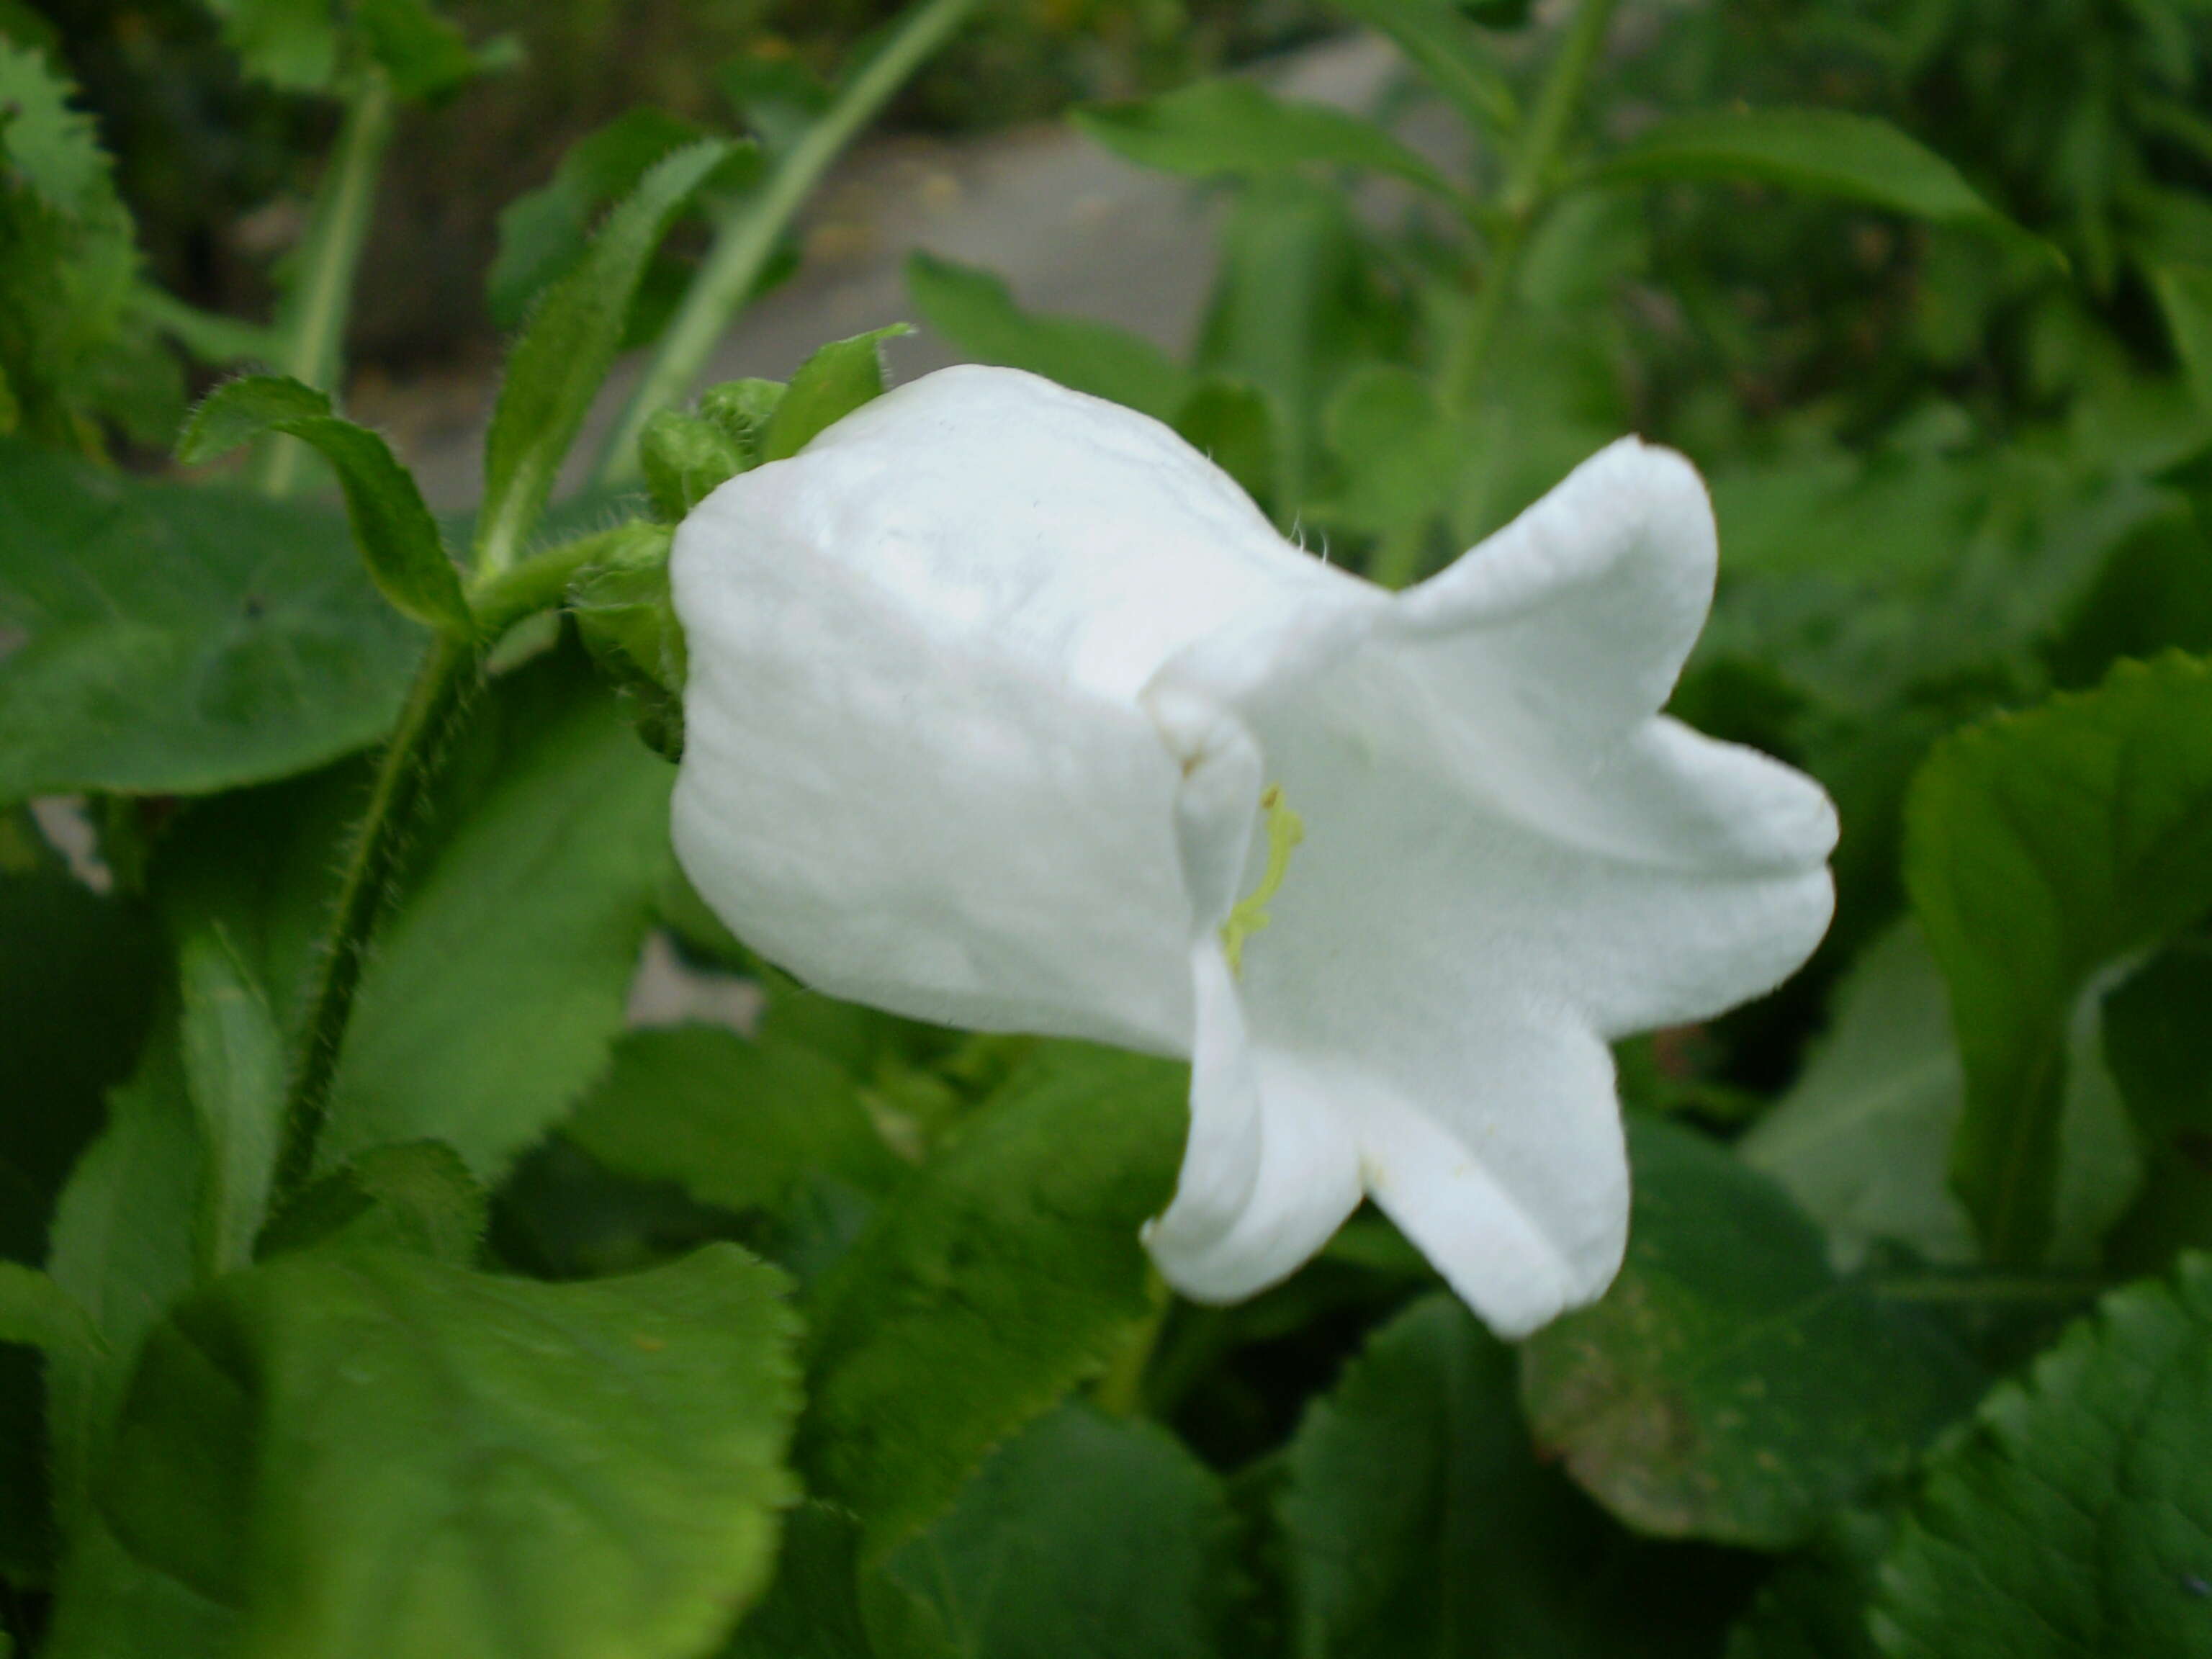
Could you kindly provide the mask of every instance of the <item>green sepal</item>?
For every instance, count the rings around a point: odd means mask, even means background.
[[[759,463],[764,432],[787,390],[785,383],[753,377],[711,386],[696,400],[698,414],[714,423],[740,447],[748,468]]]
[[[459,578],[413,478],[377,434],[334,415],[328,396],[294,379],[252,375],[220,386],[195,410],[179,440],[176,453],[187,465],[204,462],[267,433],[279,433],[306,441],[331,465],[343,493],[356,540],[374,581],[393,607],[410,618],[450,631],[466,632],[473,624]]]
[[[678,522],[723,482],[750,466],[745,450],[724,428],[705,418],[666,409],[652,416],[640,439],[640,461],[656,516],[666,523]]]
[[[683,746],[682,696],[688,668],[684,635],[675,614],[666,566],[673,535],[668,526],[638,523],[614,539],[607,556],[580,574],[569,591],[568,604],[582,638],[601,673],[613,684],[646,744],[670,760],[679,759]]]
[[[763,462],[785,459],[795,454],[826,428],[886,390],[881,346],[885,340],[911,332],[910,325],[900,323],[823,346],[799,368],[768,421],[762,438],[761,458]]]

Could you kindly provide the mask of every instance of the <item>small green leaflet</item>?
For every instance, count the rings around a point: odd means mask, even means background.
[[[768,418],[760,447],[763,462],[789,458],[836,422],[884,392],[885,383],[882,354],[883,342],[911,332],[908,325],[897,324],[821,347],[799,368]]]
[[[416,621],[458,633],[469,630],[471,617],[459,576],[414,480],[377,434],[334,415],[328,396],[292,379],[254,375],[228,382],[212,393],[192,415],[178,442],[178,455],[188,464],[204,463],[266,432],[283,433],[308,443],[332,465],[344,495],[356,538],[373,579],[395,608]]]

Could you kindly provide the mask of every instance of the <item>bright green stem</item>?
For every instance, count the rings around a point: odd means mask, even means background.
[[[474,587],[471,595],[476,635],[441,636],[427,652],[401,716],[380,758],[369,799],[348,853],[327,939],[319,957],[302,1039],[289,1087],[270,1213],[278,1213],[313,1175],[343,1042],[371,941],[393,890],[402,849],[482,677],[484,653],[514,623],[557,605],[577,574],[632,532],[626,527],[564,544]]]
[[[1582,106],[1592,70],[1601,53],[1619,0],[1583,0],[1548,72],[1540,96],[1507,173],[1499,204],[1503,223],[1495,237],[1480,290],[1446,357],[1442,389],[1445,406],[1454,413],[1469,413],[1478,405],[1489,361],[1534,224],[1546,204],[1550,179]]]
[[[279,320],[279,372],[325,391],[336,391],[356,276],[381,164],[392,128],[393,100],[387,76],[374,67],[362,74],[346,111],[330,166],[320,185],[307,234],[300,252],[298,277]],[[295,440],[270,439],[260,459],[260,483],[268,495],[286,495],[297,483],[305,447]]]
[[[601,454],[596,481],[604,487],[628,483],[637,475],[636,441],[652,415],[681,402],[696,383],[714,349],[753,290],[788,224],[836,157],[975,7],[979,0],[924,0],[905,15],[891,38],[842,88],[834,103],[778,162],[759,193],[743,203],[721,225],[678,310],[665,331]]]

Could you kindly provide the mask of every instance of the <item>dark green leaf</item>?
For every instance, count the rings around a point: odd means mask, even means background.
[[[909,258],[905,271],[908,293],[925,321],[974,361],[1030,371],[1073,389],[1101,397],[1164,421],[1174,420],[1191,396],[1190,374],[1151,342],[1113,325],[1083,318],[1039,315],[1021,310],[1000,277],[919,251]]]
[[[882,393],[885,387],[882,343],[911,331],[907,325],[896,324],[819,348],[799,369],[768,419],[760,444],[763,462],[791,457],[835,422]]]
[[[1883,1515],[1845,1510],[1814,1547],[1784,1565],[1765,1583],[1751,1607],[1731,1631],[1725,1659],[1879,1659],[1867,1626],[1866,1608],[1878,1564],[1893,1529]]]
[[[161,963],[155,933],[142,909],[94,895],[56,865],[0,874],[0,1055],[4,1054],[9,1109],[0,1111],[0,1256],[32,1263],[44,1259],[48,1212],[74,1161],[101,1127],[104,1090],[129,1074],[149,1024]]]
[[[610,1169],[641,1178],[674,1181],[701,1201],[738,1212],[784,1209],[810,1182],[828,1179],[864,1194],[880,1193],[896,1182],[901,1170],[869,1117],[851,1080],[832,1063],[804,1048],[751,1042],[725,1029],[700,1025],[632,1033],[617,1045],[610,1070],[563,1127],[563,1133]]]
[[[1173,423],[1178,434],[1237,482],[1246,493],[1263,505],[1270,501],[1281,471],[1274,417],[1267,399],[1256,388],[1223,378],[1210,377],[1197,384],[1176,413]]]
[[[387,73],[397,96],[410,100],[433,99],[456,88],[476,74],[480,65],[477,55],[471,51],[459,27],[435,13],[427,0],[356,0],[351,19],[370,57]]]
[[[2110,1252],[2116,1263],[2142,1270],[2159,1271],[2178,1248],[2212,1249],[2212,946],[2201,940],[2185,940],[2169,948],[2128,980],[2106,1000],[2105,1044],[2112,1073],[2147,1149],[2148,1175],[2144,1193],[2114,1234]]]
[[[793,1327],[779,1276],[730,1246],[712,1246],[674,1264],[625,1279],[554,1285],[475,1274],[405,1253],[353,1249],[289,1255],[223,1281],[183,1307],[146,1347],[105,1474],[101,1500],[119,1535],[151,1567],[235,1613],[238,1659],[353,1656],[635,1656],[687,1659],[715,1641],[761,1587],[774,1554],[775,1510],[791,1494],[781,1453],[796,1404]],[[165,1651],[156,1626],[141,1631],[139,1652]]]
[[[1838,989],[1832,1027],[1794,1085],[1737,1146],[1746,1161],[1776,1179],[1826,1232],[1832,1257],[1841,1267],[1856,1267],[1878,1242],[1905,1245],[1928,1262],[1964,1264],[1979,1258],[1970,1219],[1949,1183],[1949,1151],[1963,1104],[1965,1080],[1942,976],[1917,927],[1907,921],[1868,946]],[[2095,1263],[2100,1241],[2130,1201],[2142,1175],[2112,1079],[2100,1059],[2094,999],[2069,1017],[2067,1082],[2060,1122],[2062,1155],[2052,1253],[2054,1261],[2078,1266]]]
[[[1366,118],[1324,105],[1279,99],[1249,80],[1209,80],[1139,103],[1080,110],[1073,118],[1090,137],[1138,165],[1200,177],[1273,175],[1310,164],[1369,169],[1399,177],[1448,199],[1457,199],[1457,188],[1420,156]]]
[[[2212,666],[2175,654],[2148,665],[2124,664],[2094,692],[2063,695],[2027,713],[1994,720],[1950,738],[1935,750],[1916,780],[1907,811],[1906,880],[1930,947],[1944,972],[1967,1079],[1966,1106],[1954,1150],[1954,1177],[1993,1260],[2033,1262],[2046,1252],[2052,1231],[2069,1015],[2087,982],[2111,961],[2178,933],[2212,906]]]
[[[1804,1542],[1829,1512],[1902,1468],[1923,1443],[1973,1399],[1980,1377],[1946,1340],[1832,1275],[1820,1235],[1778,1189],[1714,1142],[1657,1120],[1637,1119],[1631,1128],[1635,1193],[1629,1252],[1619,1278],[1602,1301],[1541,1331],[1522,1348],[1522,1392],[1538,1442],[1562,1455],[1575,1480],[1629,1525],[1653,1534],[1776,1549]]]
[[[1971,187],[1951,164],[1885,121],[1838,111],[1801,108],[1711,112],[1669,118],[1595,164],[1585,177],[1600,184],[1672,180],[1754,181],[1828,195],[1938,222],[2019,232]]]
[[[200,793],[305,770],[376,740],[396,720],[424,636],[381,600],[348,544],[343,522],[323,512],[223,489],[142,483],[17,446],[0,444],[0,625],[26,636],[0,665],[0,800],[87,789],[149,793]]]
[[[546,505],[557,474],[621,342],[638,285],[662,239],[694,191],[735,152],[727,142],[708,139],[672,152],[656,162],[605,222],[582,260],[546,293],[510,356],[486,444],[484,500],[479,514],[477,543],[480,562],[489,568],[502,568],[518,556]]]
[[[2212,1258],[2190,1255],[2170,1281],[2141,1283],[2116,1292],[2034,1364],[2026,1378],[1993,1390],[1968,1433],[1938,1454],[1881,1569],[1872,1628],[1888,1659],[2052,1659],[2124,1655],[2129,1659],[2194,1659],[2212,1638]]]
[[[1540,1465],[1516,1410],[1513,1356],[1449,1295],[1427,1295],[1378,1331],[1330,1393],[1310,1406],[1288,1450],[1278,1509],[1285,1540],[1297,1659],[1472,1659],[1508,1653],[1522,1659],[1635,1653],[1653,1658],[1711,1651],[1715,1563],[1705,1552],[1628,1540],[1556,1470]]]
[[[178,453],[188,465],[204,462],[268,431],[283,433],[307,442],[331,463],[344,494],[356,543],[378,586],[401,613],[429,625],[460,631],[470,627],[470,613],[455,568],[446,553],[438,529],[413,479],[377,434],[332,414],[327,396],[295,380],[255,375],[219,386],[197,410],[179,441]]]
[[[1220,1481],[1171,1436],[1152,1424],[1108,1419],[1085,1406],[1070,1405],[1030,1425],[989,1455],[950,1513],[895,1553],[881,1571],[909,1595],[938,1638],[932,1647],[951,1659],[1210,1659],[1230,1651],[1224,1628],[1238,1588],[1233,1549],[1237,1528]]]
[[[1509,132],[1518,122],[1517,101],[1498,62],[1478,32],[1456,13],[1449,0],[1337,0],[1340,9],[1389,37],[1422,70],[1435,88],[1470,119]]]
[[[2200,405],[2212,412],[2212,265],[2166,265],[2152,272],[2152,285],[2165,316],[2172,343]]]
[[[549,183],[517,198],[499,215],[499,251],[487,280],[491,318],[503,329],[521,325],[532,298],[569,271],[585,254],[597,216],[610,204],[629,196],[655,161],[704,135],[696,124],[653,108],[633,109],[579,140],[565,153]]]
[[[1066,1043],[1042,1049],[1001,1096],[968,1121],[958,1140],[913,1177],[817,1292],[808,1413],[800,1455],[821,1494],[853,1508],[866,1523],[871,1554],[881,1555],[943,1512],[988,1451],[1103,1365],[1149,1305],[1138,1228],[1169,1199],[1185,1132],[1187,1073],[1181,1066]]]
[[[486,1231],[488,1194],[455,1152],[440,1141],[420,1141],[373,1148],[310,1185],[270,1226],[260,1239],[259,1254],[267,1256],[316,1247],[341,1238],[348,1248],[396,1249],[459,1266],[471,1264]]]

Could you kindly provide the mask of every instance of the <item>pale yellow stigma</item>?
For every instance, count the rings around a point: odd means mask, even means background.
[[[1292,852],[1305,838],[1302,817],[1284,804],[1279,785],[1270,785],[1259,799],[1266,816],[1268,855],[1264,872],[1254,890],[1237,903],[1220,929],[1224,954],[1233,975],[1241,976],[1243,947],[1247,939],[1271,924],[1267,905],[1281,887]]]

